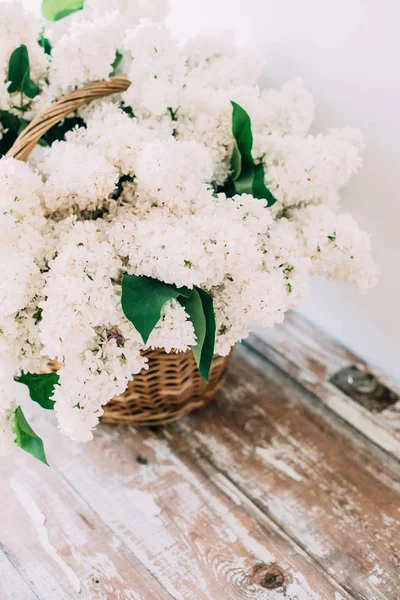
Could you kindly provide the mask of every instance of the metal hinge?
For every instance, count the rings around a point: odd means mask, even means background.
[[[371,373],[364,371],[356,366],[352,365],[339,371],[332,376],[329,381],[348,396],[371,412],[381,412],[393,405],[399,400],[399,396],[395,392],[379,381],[377,377]]]

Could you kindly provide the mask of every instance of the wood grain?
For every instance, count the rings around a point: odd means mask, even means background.
[[[287,374],[261,356],[267,345],[251,341],[255,351],[238,347],[226,381],[215,402],[175,424],[151,430],[101,424],[92,443],[78,446],[61,435],[54,426],[54,416],[32,403],[23,408],[33,427],[45,441],[51,470],[19,450],[0,464],[2,510],[0,514],[0,600],[170,600],[400,600],[400,474],[398,461],[389,460],[368,441],[325,408],[325,402],[317,400],[318,387],[309,388],[300,368]],[[295,354],[286,346],[288,361]],[[313,382],[320,367],[314,365]],[[326,374],[320,371],[320,381],[325,381]]]
[[[276,368],[243,351],[238,351],[234,359],[229,379],[214,405],[176,425],[176,435],[183,435],[193,451],[203,455],[263,513],[267,515],[355,598],[397,600],[400,583],[400,487],[397,474],[372,454],[366,456],[364,447],[312,411],[305,401],[303,390],[293,384]]]
[[[307,600],[350,599],[349,595],[326,574],[316,567],[306,554],[266,519],[262,525],[222,491],[217,489],[203,469],[199,468],[188,452],[183,458],[169,447],[169,428],[156,433],[145,429],[138,430],[102,425],[93,443],[86,446],[74,446],[64,439],[61,444],[58,434],[48,424],[42,423],[44,436],[50,441],[50,447],[57,448],[54,458],[55,467],[91,507],[102,521],[122,543],[156,578],[172,597],[180,600],[227,599],[282,600],[289,597]],[[284,572],[284,585],[269,588],[264,585],[275,585],[276,581],[270,581],[277,567]]]
[[[259,330],[246,341],[247,346],[258,352],[302,384],[308,390],[314,393],[318,399],[344,420],[361,432],[373,442],[398,459],[400,458],[400,401],[380,413],[371,412],[344,394],[329,382],[330,377],[340,370],[351,365],[357,365],[362,369],[374,374],[378,379],[400,395],[399,384],[346,348],[295,312],[289,312],[281,326]]]
[[[1,548],[0,557],[0,599],[15,600],[37,600],[38,597],[24,580],[12,563],[10,557],[7,556],[4,548]]]
[[[10,579],[10,572],[1,570],[0,599],[16,598],[23,600],[37,597],[61,600],[74,599],[102,600],[106,598],[117,598],[123,600],[138,600],[148,598],[147,592],[151,589],[153,599],[166,600],[171,597],[159,586],[157,582],[108,529],[89,506],[53,469],[49,469],[21,452],[16,455],[14,460],[1,465],[1,474],[6,483],[2,485],[2,510],[0,514],[1,567],[6,559],[26,582],[29,587],[18,592],[16,574]]]

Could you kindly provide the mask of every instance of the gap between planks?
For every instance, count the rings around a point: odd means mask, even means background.
[[[367,533],[362,531],[363,517],[376,512],[369,525],[373,532],[381,528],[383,556],[394,539],[393,551],[399,553],[397,521],[385,525],[382,514],[400,497],[388,489],[393,483],[390,470],[383,464],[379,473],[376,459],[370,458],[338,434],[333,435],[330,428],[304,404],[299,388],[291,387],[277,369],[259,361],[256,356],[239,349],[225,385],[216,403],[178,423],[157,432],[102,425],[91,445],[77,447],[64,438],[44,420],[36,419],[38,432],[50,441],[49,456],[57,464],[53,472],[31,461],[22,453],[7,476],[17,468],[35,501],[45,515],[51,542],[70,567],[78,570],[77,550],[85,566],[81,573],[85,591],[76,598],[109,598],[94,594],[89,575],[93,572],[91,547],[79,544],[76,531],[68,544],[56,530],[63,528],[63,510],[53,510],[53,498],[64,497],[63,503],[75,512],[79,496],[85,501],[84,519],[72,521],[79,530],[85,520],[96,524],[101,533],[97,541],[110,553],[109,535],[123,541],[114,551],[113,560],[124,583],[133,586],[128,566],[133,559],[143,574],[144,589],[135,596],[110,596],[114,599],[148,599],[172,597],[181,600],[212,599],[319,600],[398,600],[393,589],[393,570],[384,573],[374,572],[371,560],[377,556],[379,540],[369,540]],[[268,564],[268,560],[282,565],[291,589],[268,591],[250,581],[255,561]],[[357,456],[333,457],[340,461],[341,475],[318,464],[320,447],[326,437]],[[31,576],[30,557],[24,554],[16,539],[12,556],[27,581]],[[367,484],[381,487],[383,507],[368,494],[365,502],[358,496]],[[38,577],[33,588],[41,599],[54,600],[50,590],[44,592]],[[346,460],[352,470],[359,463],[360,482],[342,472]],[[2,527],[2,534],[9,545],[16,532]],[[350,539],[342,538],[341,523],[354,532]],[[66,590],[67,580],[56,599],[73,598]],[[134,458],[140,454],[149,459],[150,465],[139,465]],[[52,579],[59,569],[54,561],[48,565]],[[156,597],[158,582],[168,591]],[[117,586],[119,579],[110,575],[107,584]],[[44,480],[50,478],[49,492],[43,491]],[[308,426],[308,440],[300,427]],[[332,467],[332,455],[324,459]],[[333,455],[339,451],[331,445]],[[318,477],[324,487],[318,487]]]
[[[352,600],[341,587],[317,568],[312,560],[273,528],[268,529],[265,519],[262,527],[254,517],[215,486],[196,464],[191,453],[183,453],[171,448],[168,439],[148,430],[133,431],[104,425],[91,445],[77,448],[66,439],[60,440],[60,435],[44,422],[42,428],[50,442],[50,449],[56,451],[56,469],[91,507],[92,519],[98,518],[100,529],[111,529],[129,551],[157,578],[172,597],[181,600],[236,600],[240,599],[269,600],[337,600]],[[70,566],[76,568],[77,546],[81,552],[79,560],[90,564],[90,547],[85,553],[76,538],[67,543],[68,552],[55,529],[61,526],[61,514],[56,512],[55,524],[51,511],[51,495],[57,496],[56,490],[65,487],[62,491],[71,495],[55,473],[48,472],[47,477],[54,480],[44,499],[35,494],[35,500],[43,511],[48,513],[49,526],[53,530],[52,542]],[[277,562],[285,572],[285,587],[269,591],[251,581],[251,574],[255,564],[269,565]],[[64,591],[52,596],[50,588],[44,593],[37,578],[34,583],[41,598],[75,598]],[[146,581],[145,591],[134,597],[150,600],[155,598],[153,583]],[[89,582],[84,579],[85,571],[79,575],[83,578],[83,596],[92,599]],[[150,465],[140,465],[134,459],[139,454],[148,458]],[[45,467],[35,464],[34,470],[40,474]],[[31,475],[30,488],[34,488],[35,476]],[[23,572],[27,578],[26,555]],[[14,547],[16,557],[22,549]],[[114,595],[119,599],[131,597]],[[53,571],[59,570],[54,563]]]
[[[200,416],[199,412],[175,426],[195,451],[200,451],[262,511],[270,517],[326,571],[357,598],[388,600],[398,600],[397,591],[400,587],[400,512],[400,486],[395,472],[386,464],[352,440],[349,435],[317,415],[302,397],[301,388],[290,384],[277,368],[240,349],[236,354],[229,379],[218,398],[218,406],[212,405]],[[384,573],[378,576],[383,565]]]
[[[343,368],[354,365],[375,375],[380,381],[400,395],[400,384],[368,363],[318,328],[296,312],[290,311],[281,325],[271,328],[262,329],[257,328],[244,343],[246,347],[257,352],[267,360],[281,369],[317,397],[320,402],[375,444],[396,459],[400,460],[400,400],[394,405],[379,413],[372,412],[360,405],[329,382],[330,377]]]

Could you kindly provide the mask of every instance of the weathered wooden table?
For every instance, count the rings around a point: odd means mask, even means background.
[[[335,388],[328,380],[335,371],[361,361],[294,314],[289,316],[284,326],[251,338],[236,351],[225,385],[214,403],[172,426],[150,430],[100,425],[93,443],[76,446],[59,434],[41,412],[33,412],[34,426],[46,441],[51,470],[20,451],[1,463],[0,560],[0,598],[6,600],[62,600],[66,599],[117,600],[203,599],[330,600],[400,600],[400,409],[399,402],[380,412],[371,412]]]

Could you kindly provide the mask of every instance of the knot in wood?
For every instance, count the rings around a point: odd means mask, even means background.
[[[148,465],[149,463],[148,459],[144,456],[140,454],[136,456],[136,462],[141,465]]]
[[[285,577],[284,573],[280,567],[275,563],[268,565],[263,563],[259,563],[253,566],[250,578],[251,583],[259,585],[267,589],[276,589],[283,586],[285,582]]]

